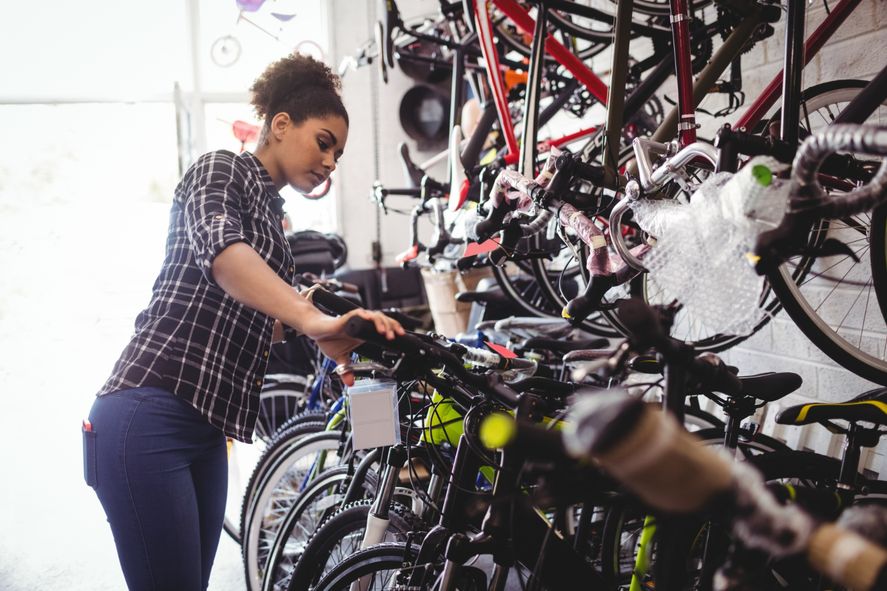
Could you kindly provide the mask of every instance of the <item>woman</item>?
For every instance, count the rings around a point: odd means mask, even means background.
[[[264,124],[255,154],[218,151],[204,155],[188,170],[174,193],[165,258],[148,306],[136,319],[135,333],[96,399],[84,428],[85,473],[108,517],[129,589],[206,589],[221,532],[227,491],[226,435],[249,443],[258,414],[259,396],[272,338],[280,339],[284,325],[310,336],[328,356],[343,364],[358,342],[342,334],[346,321],[355,314],[374,322],[379,333],[390,339],[404,331],[399,324],[379,313],[358,310],[339,318],[327,317],[291,287],[296,269],[282,229],[279,190],[287,184],[305,192],[323,183],[335,168],[347,140],[349,118],[338,93],[339,80],[326,66],[307,56],[293,55],[272,64],[252,85],[253,104]]]

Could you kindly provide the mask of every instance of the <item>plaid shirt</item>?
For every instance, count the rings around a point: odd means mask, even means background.
[[[137,316],[134,334],[98,395],[141,386],[161,387],[187,400],[225,434],[241,441],[250,441],[258,414],[259,396],[268,361],[273,319],[234,300],[217,285],[212,274],[212,261],[226,246],[243,241],[252,247],[280,277],[292,285],[295,272],[292,254],[285,238],[280,219],[280,198],[268,173],[254,155],[217,151],[202,156],[186,173],[176,189],[171,211],[165,258],[148,307]]]

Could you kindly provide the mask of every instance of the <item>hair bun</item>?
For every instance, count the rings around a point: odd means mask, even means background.
[[[338,99],[341,86],[340,78],[324,63],[306,54],[294,53],[271,64],[253,84],[250,90],[252,94],[251,102],[258,116],[263,119],[283,110],[297,96],[319,92],[332,95]]]

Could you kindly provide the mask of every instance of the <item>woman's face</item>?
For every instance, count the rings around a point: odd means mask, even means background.
[[[344,119],[336,114],[320,118],[310,118],[296,125],[290,122],[280,136],[280,142],[277,146],[277,161],[285,183],[304,193],[308,193],[317,186],[323,184],[335,168],[338,160],[342,154],[347,140],[348,126]]]

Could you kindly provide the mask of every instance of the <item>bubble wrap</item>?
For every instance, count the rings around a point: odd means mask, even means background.
[[[672,200],[641,200],[632,205],[637,222],[644,231],[656,237],[656,243],[643,260],[651,278],[665,293],[669,299],[677,299],[694,319],[714,332],[741,335],[750,334],[766,312],[759,306],[765,280],[756,274],[746,257],[753,249],[757,236],[779,223],[786,208],[788,184],[771,177],[769,173],[786,167],[769,157],[756,157],[737,173],[717,173],[706,180],[691,197],[689,205],[681,205]]]

